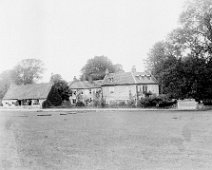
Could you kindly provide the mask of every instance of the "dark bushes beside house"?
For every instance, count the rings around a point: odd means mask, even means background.
[[[168,96],[164,95],[159,95],[161,96],[152,96],[144,98],[141,98],[138,102],[138,107],[171,107],[177,103],[177,101],[175,100],[170,99]]]
[[[212,99],[204,99],[203,102],[204,105],[212,105]]]
[[[97,98],[99,99],[94,99],[93,102],[93,106],[99,108],[103,108],[107,105],[106,104],[105,100],[101,98],[102,99]]]
[[[43,108],[49,108],[53,106],[60,106],[62,103],[62,99],[58,92],[59,91],[55,88],[53,86],[47,98],[48,99],[44,101],[42,105]]]
[[[76,104],[76,107],[84,107],[85,105],[82,101],[78,101]]]
[[[45,100],[42,104],[42,108],[46,109],[44,108],[50,108],[52,105],[50,101],[49,100]]]

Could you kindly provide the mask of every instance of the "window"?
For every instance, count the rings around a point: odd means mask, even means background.
[[[39,105],[39,100],[34,100],[33,106],[34,105]]]
[[[114,80],[113,76],[112,78],[111,76],[109,79],[110,82],[113,82]]]
[[[143,85],[143,92],[146,93],[147,91],[147,85]]]
[[[142,86],[138,86],[138,91],[141,92],[142,92]]]

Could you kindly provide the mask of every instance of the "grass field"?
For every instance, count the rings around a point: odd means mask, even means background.
[[[59,115],[63,112],[10,112],[0,112],[0,169],[10,170],[64,170],[155,170],[208,170],[212,169],[212,111],[196,112],[158,111],[113,111],[83,112],[75,114]],[[39,114],[49,114],[52,116],[36,116]]]

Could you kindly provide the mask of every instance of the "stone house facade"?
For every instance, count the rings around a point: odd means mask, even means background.
[[[75,80],[70,83],[69,82],[69,87],[71,91],[70,98],[69,96],[70,102],[73,106],[74,105],[79,101],[81,101],[86,104],[91,103],[96,97],[100,98],[102,92],[101,87],[102,80],[94,81],[83,81]]]
[[[134,70],[131,72],[111,73],[107,74],[104,79],[101,87],[102,87],[103,98],[107,104],[110,104],[116,102],[126,102],[132,100],[136,102],[142,97],[144,97],[148,93],[154,95],[159,95],[159,86],[156,80],[152,75],[145,72],[137,72]]]

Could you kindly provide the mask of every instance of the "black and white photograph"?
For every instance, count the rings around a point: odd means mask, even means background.
[[[212,170],[212,0],[0,0],[0,170]]]

